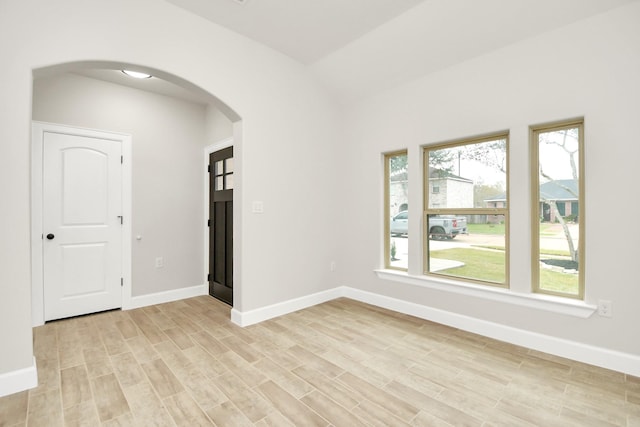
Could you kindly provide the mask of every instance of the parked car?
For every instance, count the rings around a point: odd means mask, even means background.
[[[468,234],[466,217],[458,216],[459,217],[443,215],[444,216],[429,216],[429,227],[428,234],[430,238],[437,240],[453,239],[460,234]],[[391,235],[407,235],[408,231],[408,211],[402,211],[393,217],[390,223],[390,231]]]

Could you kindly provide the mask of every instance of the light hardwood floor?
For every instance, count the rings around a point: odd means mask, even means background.
[[[40,384],[36,389],[0,398],[0,426],[145,426],[149,425],[186,426],[409,426],[640,426],[640,379],[514,346],[430,322],[345,299],[339,299],[242,329],[229,322],[229,307],[209,297],[205,296],[129,311],[114,311],[48,323],[34,330],[34,343]]]

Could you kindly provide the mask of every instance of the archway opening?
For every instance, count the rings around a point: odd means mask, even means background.
[[[206,293],[208,264],[207,241],[208,237],[206,208],[208,191],[204,158],[207,147],[222,141],[236,145],[236,153],[240,150],[240,115],[227,104],[192,82],[164,71],[135,64],[103,61],[82,61],[51,66],[34,70],[32,116],[33,121],[53,123],[87,129],[102,130],[132,135],[130,159],[123,155],[123,162],[132,164],[130,180],[132,203],[132,211],[124,216],[124,221],[131,228],[129,270],[123,272],[123,308],[131,308]],[[34,263],[32,291],[33,325],[43,324],[43,282],[42,263]],[[145,72],[155,76],[142,82],[121,74],[122,69]],[[32,253],[42,252],[36,241]],[[236,177],[240,172],[240,166],[236,163]],[[39,222],[35,217],[31,225]],[[40,166],[32,164],[32,170]],[[32,226],[32,232],[39,232]]]

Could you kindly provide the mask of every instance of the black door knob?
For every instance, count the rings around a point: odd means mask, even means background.
[[[54,239],[55,235],[54,237],[54,234],[50,233],[46,235],[47,239],[51,240]]]

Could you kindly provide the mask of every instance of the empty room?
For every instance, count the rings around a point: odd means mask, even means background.
[[[634,126],[640,111],[640,0],[297,0],[1,0],[0,5],[0,197],[2,201],[0,255],[0,426],[192,425],[321,426],[640,426],[640,288],[635,270],[640,234],[636,225],[639,146]]]

